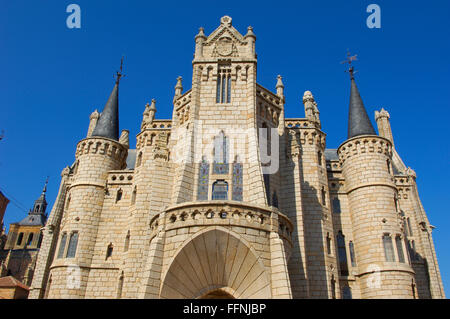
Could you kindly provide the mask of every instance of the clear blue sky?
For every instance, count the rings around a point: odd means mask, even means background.
[[[5,130],[5,137],[0,143],[0,187],[15,202],[8,205],[5,218],[6,225],[21,219],[28,213],[16,206],[30,209],[40,193],[46,176],[50,176],[48,190],[49,212],[56,197],[62,168],[73,163],[76,143],[86,135],[90,113],[96,108],[101,111],[113,86],[113,74],[117,70],[122,55],[126,55],[125,66],[126,78],[122,81],[120,93],[120,126],[130,130],[131,144],[134,149],[145,103],[157,99],[157,118],[170,118],[176,76],[183,76],[185,89],[190,89],[195,36],[202,25],[207,35],[217,27],[221,16],[230,15],[236,28],[244,35],[249,24],[254,27],[258,57],[258,83],[274,91],[278,73],[284,77],[287,117],[305,117],[301,98],[305,90],[311,90],[316,98],[321,113],[322,127],[327,134],[327,148],[335,148],[346,139],[349,90],[349,80],[340,61],[344,60],[347,48],[359,55],[357,81],[363,99],[372,121],[374,110],[385,107],[390,113],[396,147],[406,164],[416,171],[421,198],[431,223],[436,226],[434,238],[446,293],[450,297],[449,210],[449,156],[450,44],[448,40],[450,1],[382,1],[378,0],[282,1],[143,1],[55,1],[0,1],[0,129]],[[66,24],[66,6],[72,3],[80,5],[82,12],[81,30],[67,29]],[[381,6],[381,29],[369,29],[366,25],[366,8],[371,2]]]

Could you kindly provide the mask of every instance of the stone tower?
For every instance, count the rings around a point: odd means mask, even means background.
[[[352,222],[355,245],[355,251],[358,258],[358,276],[360,280],[361,298],[380,298],[388,294],[395,298],[413,298],[415,285],[414,278],[414,272],[407,261],[405,241],[397,199],[397,191],[391,166],[392,154],[392,141],[377,135],[368,117],[354,79],[353,68],[350,69],[351,85],[348,131],[348,139],[338,147],[339,160],[342,166],[343,175],[346,181],[346,190],[348,197],[348,204]]]

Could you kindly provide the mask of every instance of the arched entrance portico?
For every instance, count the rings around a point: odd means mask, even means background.
[[[241,298],[245,299],[254,298],[271,298],[271,290],[269,277],[262,262],[254,249],[249,246],[242,237],[222,227],[211,227],[200,232],[182,245],[173,258],[167,271],[163,278],[160,293],[160,298],[176,299],[181,298]]]

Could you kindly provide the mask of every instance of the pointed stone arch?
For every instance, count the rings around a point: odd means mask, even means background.
[[[160,298],[169,299],[190,298],[201,298],[214,295],[216,291],[225,291],[229,297],[246,299],[255,298],[261,298],[266,299],[271,298],[270,276],[263,264],[258,253],[239,235],[225,228],[216,226],[205,229],[196,234],[191,238],[184,242],[169,262],[169,266],[161,281]]]

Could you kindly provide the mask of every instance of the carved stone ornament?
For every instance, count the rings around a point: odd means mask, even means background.
[[[227,37],[223,37],[219,39],[216,45],[217,53],[222,56],[228,56],[232,54],[233,52],[233,42],[231,38]]]

